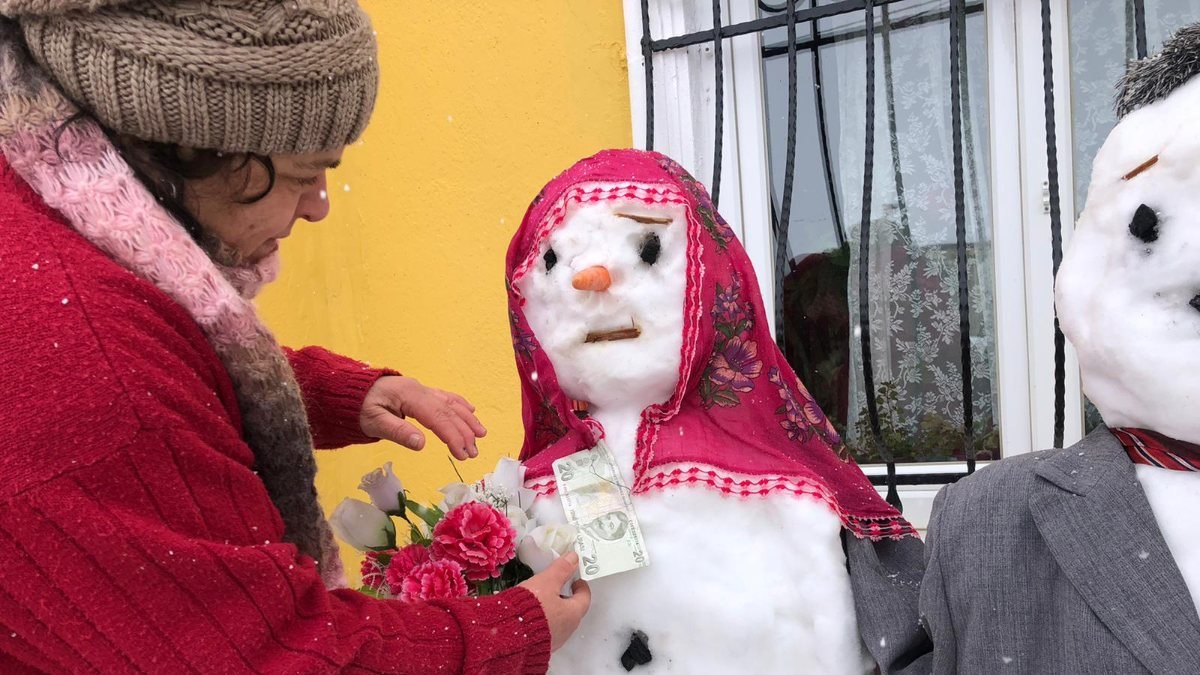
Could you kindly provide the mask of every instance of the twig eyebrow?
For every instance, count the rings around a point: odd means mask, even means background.
[[[639,223],[651,225],[656,224],[661,225],[670,224],[674,219],[667,217],[657,217],[634,214],[616,213],[618,217],[629,219]]]
[[[1159,162],[1159,155],[1155,155],[1135,168],[1124,176],[1121,180],[1128,181],[1144,172]]]

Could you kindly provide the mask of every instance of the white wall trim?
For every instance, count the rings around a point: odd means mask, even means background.
[[[1020,137],[1019,108],[1020,95],[1017,66],[1016,0],[993,0],[987,4],[985,13],[988,50],[989,127],[991,210],[993,257],[994,300],[998,389],[998,409],[1002,449],[1005,456],[1026,453],[1033,449],[1030,390],[1031,378],[1029,355],[1024,229],[1018,226],[1022,221],[1022,158],[1020,146],[1012,140]]]
[[[1053,273],[1050,239],[1050,218],[1044,211],[1042,186],[1047,179],[1047,147],[1045,133],[1045,106],[1040,92],[1044,90],[1040,3],[1020,2],[1017,14],[1017,56],[1019,88],[1021,93],[1019,142],[1023,158],[1021,178],[1026,290],[1026,308],[1030,382],[1030,415],[1033,449],[1053,447],[1054,395],[1054,318]],[[1070,79],[1067,0],[1051,0],[1055,108],[1062,221],[1063,248],[1069,244],[1074,219]],[[1064,445],[1071,445],[1083,436],[1083,408],[1078,366],[1074,351],[1068,343],[1066,365],[1066,416]]]
[[[947,475],[965,473],[967,469],[966,462],[922,462],[918,463],[911,463],[897,464],[896,471],[898,476],[925,474]],[[886,466],[882,464],[870,464],[862,467],[865,474],[869,476],[886,476]],[[992,461],[979,461],[976,465],[977,470],[989,465]]]
[[[645,66],[642,54],[642,29],[641,4],[640,0],[623,0],[626,41],[626,56],[630,98],[630,107],[632,126],[632,147],[645,149],[646,131],[646,110],[645,99],[646,93]]]

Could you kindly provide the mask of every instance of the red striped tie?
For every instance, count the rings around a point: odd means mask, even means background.
[[[1111,430],[1121,443],[1134,463],[1158,467],[1171,470],[1200,472],[1200,446],[1172,439],[1152,431],[1132,428],[1116,428]]]

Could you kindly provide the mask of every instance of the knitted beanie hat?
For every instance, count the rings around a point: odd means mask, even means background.
[[[135,138],[229,152],[251,152],[261,154],[300,154],[334,149],[352,142],[363,132],[374,106],[378,81],[377,46],[369,20],[354,0],[0,0],[0,15],[18,19],[31,55],[53,78],[65,94],[109,128]]]

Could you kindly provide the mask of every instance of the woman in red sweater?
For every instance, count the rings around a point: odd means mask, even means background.
[[[360,134],[373,108],[377,83],[376,46],[368,19],[352,0],[0,0],[0,341],[0,439],[0,672],[253,672],[542,673],[552,650],[570,635],[588,606],[586,585],[569,600],[558,596],[576,561],[567,558],[523,586],[490,598],[409,604],[371,599],[347,590],[333,540],[315,496],[313,450],[385,438],[418,450],[425,440],[407,416],[433,430],[460,460],[474,456],[483,429],[465,399],[315,348],[283,350],[260,321],[250,300],[277,271],[278,243],[299,219],[315,222],[327,216],[325,173]]]

